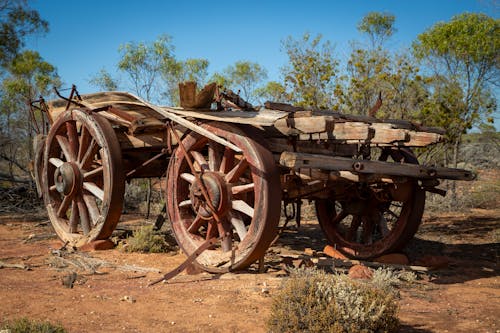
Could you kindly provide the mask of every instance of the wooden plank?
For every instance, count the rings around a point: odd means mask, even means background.
[[[331,133],[334,139],[339,140],[367,140],[370,138],[372,130],[370,128],[370,124],[365,123],[361,122],[345,122],[343,123],[335,123],[333,129]]]
[[[349,171],[362,174],[382,174],[392,176],[397,176],[410,177],[420,179],[434,179],[438,178],[460,180],[470,180],[474,179],[475,175],[469,171],[458,169],[429,167],[411,164],[404,164],[365,160],[356,160],[348,158],[290,152],[283,152],[280,157],[280,165],[293,169],[308,168],[336,171]]]
[[[354,144],[352,145],[329,142],[321,142],[319,143],[311,141],[299,141],[294,144],[292,141],[286,138],[268,138],[266,141],[270,150],[273,152],[280,153],[284,151],[295,151],[305,153],[330,155],[351,156],[357,154],[358,147]]]
[[[303,110],[303,108],[294,106],[290,104],[284,103],[280,103],[268,101],[264,103],[264,106],[268,109],[273,110],[277,110],[289,112],[293,112],[301,110]]]
[[[428,146],[428,145],[437,143],[442,142],[444,138],[441,134],[435,133],[425,132],[409,131],[410,140],[404,144],[406,145],[404,146],[419,147]]]
[[[410,137],[407,130],[403,129],[394,128],[393,124],[379,123],[375,123],[370,126],[374,131],[374,136],[371,138],[370,143],[375,144],[383,144],[396,142],[401,141],[409,141]]]
[[[273,125],[278,119],[286,117],[288,113],[283,111],[267,110],[262,110],[258,112],[248,111],[220,111],[216,112],[206,111],[188,111],[180,108],[164,107],[159,108],[165,112],[167,112],[186,117],[192,117],[198,119],[212,120],[217,121],[233,123],[246,124],[268,127]]]
[[[275,126],[281,133],[289,135],[293,133],[314,133],[325,132],[329,127],[333,127],[333,125],[326,117],[322,116],[315,116],[311,117],[287,118],[278,119],[274,124],[274,128]]]

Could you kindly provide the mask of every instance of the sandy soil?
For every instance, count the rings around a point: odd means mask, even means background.
[[[276,253],[304,253],[305,246],[321,252],[325,244],[316,221],[311,221],[304,224],[299,231],[288,231],[271,250],[266,262],[267,272],[259,275],[254,268],[238,274],[212,275],[205,273],[194,275],[183,274],[168,282],[149,287],[149,283],[180,264],[186,258],[181,254],[136,254],[124,253],[116,249],[96,252],[66,254],[76,263],[81,259],[79,267],[69,265],[64,268],[56,252],[61,246],[46,219],[38,215],[11,215],[0,216],[0,263],[30,266],[30,270],[4,267],[0,269],[0,322],[21,317],[59,322],[71,332],[265,332],[273,294],[277,292],[283,279],[279,263],[274,260]],[[499,266],[500,210],[474,210],[465,214],[461,213],[427,216],[419,232],[406,251],[410,259],[417,260],[425,255],[446,256],[450,262],[447,267],[420,275],[419,280],[400,291],[400,318],[403,332],[500,332],[500,291]],[[61,281],[73,271],[78,273],[73,289],[65,287]],[[89,265],[88,261],[102,263],[96,266]],[[121,220],[130,221],[131,216],[124,216]],[[136,270],[128,270],[132,264]]]

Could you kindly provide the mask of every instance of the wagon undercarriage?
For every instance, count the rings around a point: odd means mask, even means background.
[[[405,121],[347,115],[334,112],[302,110],[285,104],[269,103],[259,111],[228,110],[228,105],[237,110],[239,104],[229,100],[222,111],[157,106],[128,93],[110,92],[79,96],[74,89],[69,98],[52,102],[45,108],[50,126],[46,137],[40,135],[36,145],[36,176],[54,229],[62,240],[78,246],[94,240],[108,238],[116,227],[122,210],[125,181],[133,178],[166,177],[166,198],[167,212],[175,236],[181,248],[206,270],[219,272],[245,268],[263,256],[277,234],[282,202],[300,207],[302,198],[314,201],[319,222],[329,242],[350,257],[369,258],[400,249],[411,239],[417,230],[423,213],[426,191],[444,194],[437,187],[440,179],[472,180],[475,176],[466,170],[421,166],[410,149],[441,142],[443,133],[438,129],[425,127]],[[212,97],[199,103],[222,102]],[[300,223],[300,209],[296,219]]]

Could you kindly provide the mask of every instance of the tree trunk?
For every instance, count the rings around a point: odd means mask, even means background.
[[[458,164],[458,158],[460,142],[460,138],[458,138],[454,141],[453,146],[452,168],[457,168]],[[456,207],[458,203],[457,197],[456,186],[456,182],[454,181],[452,182],[451,183],[451,204],[452,208]]]

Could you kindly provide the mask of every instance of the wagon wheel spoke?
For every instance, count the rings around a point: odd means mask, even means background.
[[[380,232],[383,237],[387,236],[389,233],[388,221],[387,220],[384,216],[383,214],[379,214],[378,219],[378,225]]]
[[[241,217],[241,215],[237,212],[230,212],[228,215],[229,218],[232,226],[236,232],[238,236],[240,241],[244,239],[247,234],[247,230],[244,222]]]
[[[246,193],[254,191],[255,185],[254,183],[247,183],[249,184],[245,184],[232,186],[231,191],[231,192],[233,196],[237,196]]]
[[[77,204],[78,206],[78,210],[80,218],[83,234],[86,235],[90,232],[91,228],[91,224],[88,209],[81,195],[78,195],[76,199]]]
[[[79,166],[83,169],[87,169],[92,162],[93,159],[95,155],[96,155],[100,148],[96,141],[92,139],[80,162],[79,161]]]
[[[91,221],[92,226],[96,224],[98,219],[101,214],[101,212],[97,204],[94,196],[84,193],[83,195],[83,199],[87,207]]]
[[[362,242],[365,244],[371,244],[373,241],[373,237],[374,227],[372,219],[368,216],[364,216],[362,219],[363,223],[362,230]]]
[[[78,220],[78,206],[76,201],[72,199],[71,204],[71,212],[69,224],[69,232],[71,233],[75,233],[77,232]]]
[[[252,207],[246,202],[242,200],[235,200],[233,201],[232,202],[232,209],[236,210],[243,213],[248,216],[252,218],[253,218],[254,214],[254,208]]]
[[[225,180],[229,183],[233,183],[237,181],[240,177],[249,167],[249,165],[245,157],[243,157],[225,176]]]
[[[56,135],[56,139],[59,144],[59,145],[66,160],[67,161],[73,161],[75,160],[75,156],[72,151],[70,145],[68,138],[64,136],[60,135]]]
[[[104,167],[102,165],[90,171],[85,172],[83,175],[83,179],[86,180],[99,176],[103,177],[102,176],[102,175]]]
[[[348,216],[348,214],[346,210],[341,210],[341,212],[333,217],[332,218],[331,223],[332,225],[336,225],[338,224],[344,219]]]
[[[71,155],[72,156],[75,161],[77,157],[77,153],[79,149],[79,140],[76,125],[76,121],[69,121],[67,122],[66,123],[66,127],[68,138],[69,148]]]
[[[220,164],[219,172],[226,174],[228,173],[233,166],[234,165],[235,151],[227,147],[225,147],[224,153],[222,157],[221,166]]]
[[[199,230],[207,221],[201,218],[201,217],[198,213],[195,218],[191,223],[188,228],[187,231],[194,234],[194,233],[198,233]]]
[[[61,159],[57,158],[53,157],[55,158],[50,158],[49,161],[52,165],[56,167],[60,167],[64,162]]]
[[[60,217],[66,217],[66,214],[69,207],[72,202],[72,198],[69,196],[65,196],[59,207],[57,211],[57,216]]]
[[[182,173],[180,176],[181,178],[185,180],[191,184],[193,184],[195,182],[196,178],[195,176],[189,173]]]
[[[94,195],[97,198],[101,200],[105,199],[104,198],[104,191],[100,188],[94,183],[90,182],[84,182],[83,184],[83,188]]]
[[[92,138],[88,130],[85,126],[82,125],[81,128],[79,144],[78,151],[77,160],[78,162],[82,162],[84,156],[90,145]]]
[[[209,166],[204,156],[200,152],[196,151],[192,151],[190,152],[194,159],[197,165],[199,166],[200,170],[208,170],[209,168]]]
[[[353,215],[353,217],[348,230],[345,238],[349,241],[353,241],[355,236],[356,236],[357,232],[358,229],[361,224],[362,221],[360,216],[358,215]]]
[[[221,242],[221,248],[223,252],[226,252],[231,251],[233,242],[233,236],[231,224],[227,219],[227,215],[226,217],[222,219],[221,223],[217,224],[218,229],[219,237],[222,237]]]
[[[210,141],[208,145],[208,154],[209,162],[208,160],[209,165],[209,169],[212,171],[218,171],[220,167],[223,154],[222,147],[218,144],[212,141]]]

